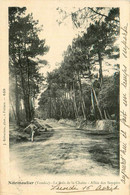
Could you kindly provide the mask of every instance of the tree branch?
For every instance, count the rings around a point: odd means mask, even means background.
[[[96,11],[92,8],[88,7],[88,9],[97,14],[103,17],[109,18],[107,15],[99,13],[100,12]],[[117,22],[121,22],[119,20],[113,19],[111,19]]]

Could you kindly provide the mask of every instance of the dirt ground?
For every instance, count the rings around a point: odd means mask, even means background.
[[[26,141],[21,142],[17,143],[10,142],[10,167],[13,171],[13,166],[17,164],[19,171],[23,172],[26,174],[36,176],[34,175],[55,174],[59,175],[66,174],[76,174],[92,176],[100,175],[104,176],[111,175],[119,175],[119,155],[118,151],[119,147],[119,143],[117,135],[108,133],[92,131],[88,131],[77,129],[73,126],[62,124],[57,123],[54,121],[47,121],[48,124],[53,127],[52,131],[43,132],[39,137],[34,137],[34,142]]]

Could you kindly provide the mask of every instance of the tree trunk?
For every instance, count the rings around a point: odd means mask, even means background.
[[[19,67],[21,79],[21,83],[23,94],[24,108],[25,108],[26,118],[27,121],[30,122],[32,118],[31,119],[30,105],[29,96],[26,89],[24,84],[25,82],[23,75],[22,68],[21,60],[20,51],[19,54],[19,65],[20,69]]]
[[[50,110],[49,115],[51,119],[52,116],[52,104],[51,95],[50,98]]]
[[[10,102],[14,116],[16,122],[17,122],[16,119],[17,121],[16,113],[12,103],[11,97],[9,97]],[[12,117],[11,116],[11,118],[12,118]]]
[[[27,86],[28,100],[28,106],[30,114],[29,112],[29,114],[31,119],[31,121],[34,115],[34,107],[32,103],[32,98],[30,92],[31,88],[30,90],[30,66],[28,56],[26,56],[27,64]]]
[[[82,110],[84,119],[86,120],[85,107],[85,105],[83,95],[82,89],[81,80],[79,74],[78,72],[78,74],[79,87],[80,93],[80,98]]]
[[[17,77],[16,64],[15,56],[13,55],[14,66],[15,76],[15,98],[16,112],[16,124],[19,125],[20,123],[19,109],[19,103],[18,90],[18,81]]]
[[[30,104],[29,97],[26,93],[26,96],[24,96],[24,104],[26,115],[26,119],[29,123],[32,119],[30,108]]]
[[[104,111],[104,116],[106,120],[108,119],[107,116],[105,109]]]
[[[112,120],[111,119],[111,115],[110,117],[108,110],[106,110],[106,115],[107,113],[108,119]]]
[[[93,91],[91,87],[91,100],[93,111],[95,119],[96,121],[95,111],[95,107],[94,100]]]
[[[96,102],[98,110],[100,114],[101,119],[103,119],[102,113],[100,109],[98,101],[96,95],[95,90],[92,88]]]
[[[18,126],[20,123],[19,109],[19,103],[18,90],[17,76],[16,74],[15,77],[15,93],[16,107],[16,122]]]
[[[73,104],[75,117],[77,120],[78,116],[78,112],[76,102],[75,93],[75,89],[74,82],[73,80],[73,85],[72,94]]]
[[[102,59],[101,54],[102,53],[98,52],[98,56],[99,64],[99,76],[100,86],[102,86],[103,79],[102,66]]]

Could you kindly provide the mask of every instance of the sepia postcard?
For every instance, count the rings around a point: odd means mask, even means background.
[[[130,98],[130,2],[126,0],[111,0],[107,1],[91,0],[36,0],[1,0],[0,47],[0,69],[1,73],[0,80],[0,195],[31,195],[36,194],[41,195],[45,194],[50,195],[61,194],[95,195],[102,194],[108,195],[110,194],[115,195],[130,194]]]

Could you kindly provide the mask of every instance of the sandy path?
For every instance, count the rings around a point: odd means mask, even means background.
[[[115,175],[117,172],[117,170],[108,165],[103,165],[93,160],[91,155],[87,150],[96,143],[103,144],[101,139],[97,139],[99,140],[87,136],[86,131],[78,130],[72,127],[66,125],[62,125],[58,126],[50,123],[54,128],[54,133],[52,137],[45,141],[36,142],[30,143],[32,142],[24,142],[17,144],[12,145],[10,149],[10,154],[11,170],[16,163],[19,168],[19,170],[27,174],[35,176],[35,175],[52,174],[79,174],[91,176],[98,175]]]

